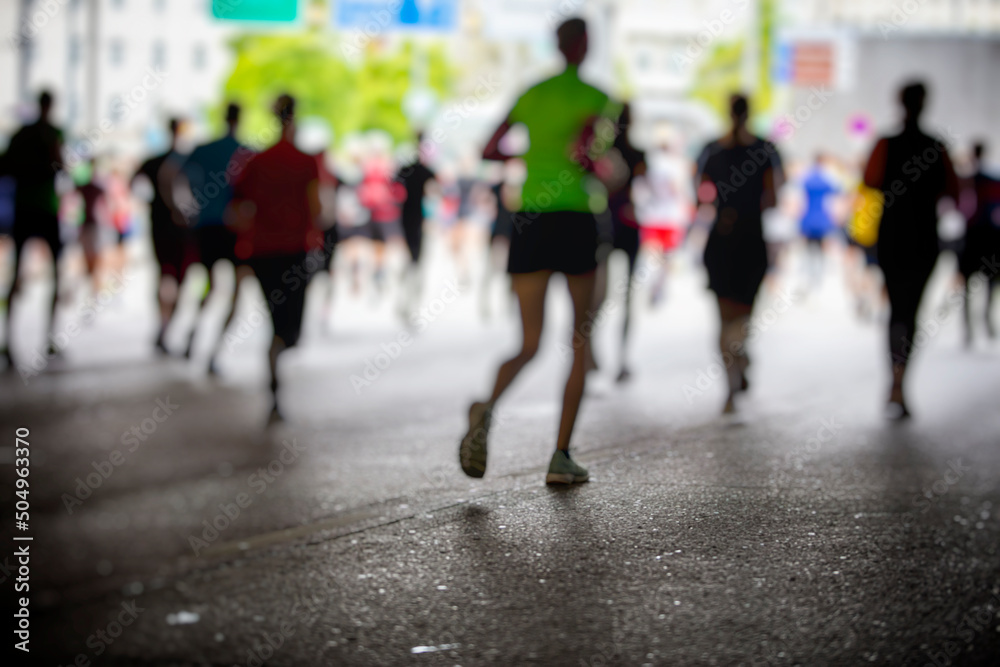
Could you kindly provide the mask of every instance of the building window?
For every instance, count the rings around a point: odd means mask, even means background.
[[[113,96],[110,102],[110,107],[108,112],[108,116],[112,123],[117,124],[123,120],[126,114],[126,104],[122,95],[116,95],[118,96]]]
[[[110,61],[112,65],[119,66],[123,64],[124,60],[124,44],[121,39],[111,39],[110,46]]]
[[[639,71],[645,71],[649,69],[651,65],[651,60],[650,55],[647,50],[643,49],[637,53],[636,60],[636,66]]]
[[[204,69],[207,63],[207,55],[205,46],[202,44],[195,44],[192,57],[192,64],[194,69],[199,70]]]
[[[75,65],[79,63],[81,54],[80,39],[79,35],[73,34],[69,42],[68,57],[70,65]]]
[[[166,46],[162,41],[158,41],[153,44],[152,59],[152,63],[153,67],[161,70],[166,68]]]

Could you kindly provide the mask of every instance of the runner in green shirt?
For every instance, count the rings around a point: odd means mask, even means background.
[[[569,442],[583,393],[592,324],[589,310],[594,290],[597,246],[597,224],[594,214],[606,209],[606,197],[593,173],[593,155],[604,151],[613,141],[612,125],[601,122],[617,117],[616,109],[606,94],[578,79],[578,67],[586,55],[588,43],[585,21],[576,18],[565,21],[557,30],[558,46],[566,61],[565,71],[528,89],[487,144],[482,158],[489,160],[506,160],[515,158],[499,149],[500,141],[514,124],[523,124],[529,133],[530,147],[522,157],[528,171],[520,205],[514,214],[508,268],[520,305],[523,334],[521,351],[500,366],[490,399],[472,404],[469,413],[469,430],[460,445],[459,458],[464,472],[471,477],[483,477],[486,468],[488,431],[494,405],[522,368],[535,356],[541,335],[546,291],[550,276],[555,272],[564,273],[574,306],[574,329],[571,346],[574,361],[566,386],[556,446],[546,479],[548,483],[587,482],[589,472],[569,458]]]

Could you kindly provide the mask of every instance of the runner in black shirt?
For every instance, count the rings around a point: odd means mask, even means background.
[[[62,249],[58,215],[59,199],[55,186],[56,175],[62,168],[63,132],[49,121],[54,97],[48,92],[42,92],[39,97],[39,117],[37,121],[21,128],[11,139],[4,160],[4,171],[9,172],[15,182],[13,236],[15,245],[14,274],[6,300],[7,307],[6,332],[1,351],[10,369],[14,367],[10,352],[12,302],[20,287],[19,271],[23,247],[30,238],[39,238],[48,245],[52,259],[53,272],[56,282],[51,299],[49,328],[50,332],[49,356],[59,352],[51,338],[59,289],[58,263]]]

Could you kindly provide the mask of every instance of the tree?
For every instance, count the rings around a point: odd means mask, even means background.
[[[358,49],[358,57],[347,60],[341,43],[333,34],[317,31],[292,34],[246,34],[233,39],[231,46],[235,53],[235,66],[225,85],[220,105],[234,100],[244,108],[241,133],[250,145],[262,146],[272,144],[277,135],[270,109],[275,97],[286,92],[297,98],[297,115],[321,118],[329,124],[337,141],[350,134],[375,129],[385,131],[397,142],[411,139],[414,130],[403,111],[403,98],[414,83],[415,62],[421,65],[420,84],[429,88],[441,98],[450,93],[454,73],[440,44],[419,47],[408,41],[390,51],[374,40]]]
[[[695,78],[697,82],[691,92],[693,98],[703,101],[725,121],[729,114],[729,96],[734,92],[743,90],[745,86],[743,75],[743,62],[748,46],[748,40],[740,38],[732,41],[715,44],[707,57],[702,60]],[[759,50],[752,89],[748,91],[751,103],[751,110],[756,114],[765,114],[769,112],[773,103],[772,70],[777,7],[775,0],[759,0],[759,19],[752,23],[759,31],[756,42]]]

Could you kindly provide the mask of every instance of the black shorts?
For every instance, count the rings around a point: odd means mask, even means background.
[[[169,218],[151,221],[151,237],[155,256],[160,267],[161,276],[173,276],[178,283],[183,282],[189,267],[197,261],[197,254],[196,243],[191,229],[181,227],[173,223]]]
[[[16,251],[19,255],[26,241],[31,238],[39,238],[48,244],[54,260],[59,260],[63,246],[61,239],[58,216],[54,213],[44,212],[16,212],[12,230],[12,234],[15,244]]]
[[[506,210],[502,210],[498,212],[497,218],[493,222],[491,228],[491,243],[498,238],[510,239],[513,232],[513,226],[512,217],[514,214]]]
[[[638,227],[634,227],[620,220],[616,217],[612,219],[614,223],[613,232],[613,248],[625,251],[629,257],[630,266],[634,265],[639,252],[640,242],[640,231]]]
[[[590,212],[556,211],[537,213],[514,213],[508,265],[508,273],[515,274],[547,270],[572,275],[584,274],[595,270],[597,265],[598,232],[596,217]]]
[[[300,275],[306,271],[306,253],[252,258],[248,261],[260,283],[270,310],[275,336],[281,339],[288,348],[294,346],[300,337],[305,300],[305,293],[308,280]]]
[[[410,253],[411,259],[415,263],[419,262],[421,256],[422,246],[423,226],[424,220],[422,215],[420,216],[411,218],[404,216],[402,220],[402,229],[405,240]]]
[[[231,261],[235,266],[238,262],[235,254],[235,247],[237,238],[235,233],[224,225],[217,224],[195,228],[194,233],[198,248],[201,263],[209,269],[218,261],[223,259]]]
[[[370,221],[367,224],[369,237],[373,242],[384,243],[402,234],[399,221],[381,222]]]
[[[335,224],[323,231],[323,271],[329,271],[333,261],[336,246],[340,240],[340,234],[337,225]]]

